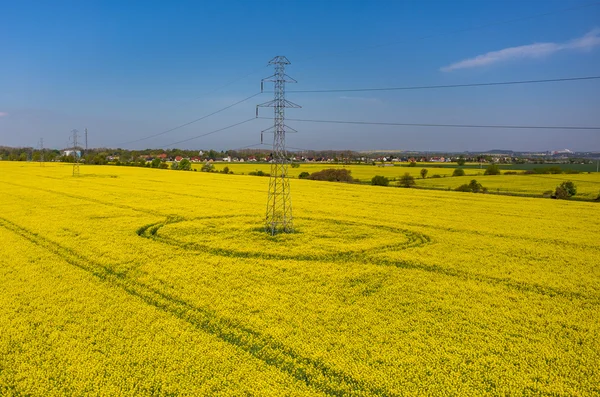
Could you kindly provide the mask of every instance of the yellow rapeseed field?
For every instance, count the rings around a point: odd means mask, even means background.
[[[454,170],[453,168],[446,168],[436,167],[430,163],[421,163],[414,167],[410,167],[390,164],[383,166],[378,163],[377,165],[365,164],[358,165],[354,164],[349,165],[328,163],[299,163],[299,167],[295,168],[289,167],[288,171],[291,178],[297,178],[301,172],[313,173],[325,169],[333,168],[338,169],[346,169],[350,171],[353,178],[363,182],[369,182],[374,176],[379,175],[394,179],[398,179],[407,172],[416,178],[420,177],[420,173],[423,168],[428,169],[428,177],[436,174],[443,176],[451,176]],[[226,167],[235,174],[243,174],[247,175],[251,172],[262,171],[266,173],[270,173],[270,164],[249,162],[241,163],[221,163],[214,163],[215,171],[221,171]],[[203,164],[194,164],[194,168],[200,169]],[[475,174],[480,170],[468,170],[470,174]]]
[[[576,198],[580,198],[590,200],[596,199],[600,194],[600,173],[562,174],[505,175],[483,175],[484,170],[465,169],[467,175],[462,177],[449,177],[420,179],[415,177],[417,186],[450,189],[454,189],[463,184],[467,184],[474,179],[492,192],[541,195],[547,191],[554,191],[557,186],[566,181],[572,181],[577,186],[577,191]],[[481,172],[477,176],[477,171]]]
[[[600,387],[600,204],[592,203],[296,180],[291,181],[296,233],[271,237],[262,232],[268,178],[113,166],[81,166],[81,177],[72,177],[68,164],[0,163],[0,396],[124,395],[258,396],[305,395],[599,395]]]

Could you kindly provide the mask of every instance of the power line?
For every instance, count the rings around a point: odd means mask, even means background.
[[[347,124],[370,125],[393,126],[433,127],[450,128],[483,128],[506,129],[541,129],[564,130],[600,130],[599,126],[584,127],[582,126],[556,126],[522,125],[490,125],[468,124],[445,124],[423,123],[409,123],[387,122],[352,121],[330,120],[300,119],[290,119],[291,121],[321,123]],[[259,119],[271,119],[264,117],[259,117]]]
[[[263,145],[267,146],[267,144],[259,143],[255,144],[253,144],[241,147],[235,149],[231,149],[231,151],[240,151],[242,150],[251,148]]]
[[[477,83],[442,85],[416,86],[392,87],[368,88],[336,89],[312,90],[295,90],[287,91],[290,93],[323,93],[346,92],[384,91],[411,90],[433,89],[456,88],[487,86],[495,86],[510,85],[543,83],[560,82],[574,81],[591,80],[600,79],[600,76],[585,76],[583,77],[573,77],[549,79],[529,80],[509,81],[499,82]]]
[[[173,131],[179,129],[197,122],[219,113],[251,99],[261,94],[260,92],[259,92],[225,107],[206,115],[186,123],[180,125],[162,132],[141,138],[119,144],[116,146],[127,145],[133,143],[139,142],[145,140],[163,135]]]
[[[197,97],[185,103],[190,103],[195,101],[205,96],[213,93],[229,86],[232,84],[242,80],[249,76],[261,71],[266,67],[262,66],[261,68],[253,70],[253,71],[249,73],[235,79],[231,80],[227,83],[223,85],[208,91],[204,93],[202,97]]]
[[[232,128],[236,126],[244,124],[257,119],[254,117],[244,121],[233,124],[213,131],[193,137],[189,138],[179,141],[166,145],[164,145],[164,147],[168,147],[193,140],[213,134],[222,131]]]
[[[548,12],[537,14],[506,20],[497,21],[477,26],[459,29],[452,31],[432,34],[419,37],[412,39],[408,39],[400,41],[380,44],[347,50],[318,55],[307,58],[301,61],[311,60],[316,58],[320,58],[326,56],[336,55],[368,50],[411,42],[425,40],[437,37],[456,34],[483,29],[494,26],[514,23],[546,16],[589,7],[600,5],[600,2],[592,2]]]

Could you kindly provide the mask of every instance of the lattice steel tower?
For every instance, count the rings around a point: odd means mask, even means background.
[[[73,155],[75,160],[73,164],[73,176],[79,176],[80,174],[79,164],[80,156],[77,152],[78,138],[78,130],[74,129],[71,131],[73,135],[70,138],[71,142],[73,146]]]
[[[40,155],[39,159],[40,163],[40,166],[44,166],[44,149],[43,138],[40,138],[39,145]]]
[[[285,134],[287,129],[296,132],[285,125],[285,108],[299,108],[301,107],[285,99],[285,82],[297,82],[285,74],[285,66],[291,64],[285,56],[276,56],[267,64],[274,65],[275,73],[271,76],[261,80],[261,93],[265,81],[274,82],[274,100],[257,106],[256,113],[258,118],[258,107],[274,107],[274,126],[261,132],[261,143],[262,141],[262,133],[272,131],[274,135],[273,142],[273,151],[271,155],[271,170],[265,222],[265,230],[272,235],[282,232],[287,233],[293,232],[293,226],[292,205],[287,170],[289,162],[285,146]]]

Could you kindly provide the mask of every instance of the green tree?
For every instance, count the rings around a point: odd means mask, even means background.
[[[347,169],[325,169],[320,171],[312,173],[309,177],[309,179],[314,180],[320,180],[334,182],[355,182],[351,175],[351,171]]]
[[[371,183],[372,185],[383,186],[388,186],[389,184],[389,180],[387,177],[378,175],[372,178]]]
[[[479,183],[475,180],[471,180],[469,184],[464,184],[456,188],[455,190],[464,192],[483,193],[487,192],[487,188],[485,188]]]
[[[190,160],[186,159],[182,159],[179,163],[178,169],[181,170],[187,170],[187,171],[191,170],[191,164]]]
[[[420,174],[423,179],[425,179],[428,173],[428,170],[424,168],[422,170],[421,168]]]
[[[567,181],[562,183],[556,188],[555,193],[555,197],[559,199],[566,199],[573,196],[577,194],[577,189],[575,185],[572,181]]]
[[[225,174],[229,174],[229,170],[230,171],[228,166],[225,166],[221,172]]]
[[[486,169],[484,173],[484,175],[500,175],[501,173],[499,166],[496,164],[490,164]]]
[[[411,167],[416,167],[417,163],[415,161],[411,161],[408,166]]]
[[[465,174],[465,173],[464,169],[460,168],[455,168],[457,169],[454,169],[452,176],[464,176]]]
[[[213,172],[214,168],[214,165],[211,163],[207,162],[201,167],[201,171],[204,172]]]
[[[303,179],[305,179],[309,177],[311,175],[308,172],[304,171],[299,174],[298,178]]]
[[[415,185],[415,181],[413,175],[412,177],[409,173],[405,173],[401,178],[399,183],[401,187],[402,186],[408,188]]]
[[[178,165],[178,163],[174,161],[173,163],[172,161],[170,168],[173,170],[178,170],[179,163]]]
[[[151,167],[154,168],[159,168],[161,164],[161,159],[159,158],[154,158],[151,163]]]
[[[460,166],[464,166],[466,162],[466,161],[463,155],[460,155],[457,161],[457,164]]]

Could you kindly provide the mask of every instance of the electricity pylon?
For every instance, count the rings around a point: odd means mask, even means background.
[[[265,230],[272,235],[280,232],[289,233],[293,232],[293,226],[292,205],[287,170],[289,162],[285,144],[285,134],[287,129],[295,131],[285,125],[285,108],[299,108],[301,107],[285,99],[285,82],[298,82],[285,74],[285,66],[291,63],[285,56],[276,56],[267,64],[274,65],[275,73],[271,76],[261,80],[261,93],[265,81],[274,82],[274,100],[258,105],[255,113],[258,118],[258,107],[274,107],[274,126],[261,132],[261,137],[264,132],[272,131],[274,135],[273,142],[273,150],[270,157],[271,163],[271,170],[265,222]]]
[[[78,130],[74,129],[70,132],[72,132],[72,136],[70,138],[71,142],[73,146],[73,155],[75,160],[73,164],[73,176],[79,176],[80,174],[79,163],[80,157],[77,152],[78,138]]]
[[[44,166],[44,149],[43,138],[40,138],[39,145],[40,155],[39,159],[40,163],[40,166]]]

